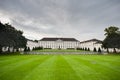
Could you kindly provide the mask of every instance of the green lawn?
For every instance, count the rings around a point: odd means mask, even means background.
[[[11,55],[13,56],[7,55],[3,55],[1,56],[0,57],[0,80],[120,80],[120,56],[118,55]]]

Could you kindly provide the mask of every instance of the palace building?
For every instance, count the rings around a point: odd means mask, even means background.
[[[99,48],[102,49],[102,41],[97,39],[91,39],[89,40],[88,40],[80,42],[80,47],[83,48],[89,48],[92,52],[95,47],[98,51]]]
[[[38,42],[31,40],[27,39],[27,45],[26,46],[30,48],[31,51],[33,48],[34,47],[39,47],[39,46]]]
[[[74,38],[42,38],[42,39],[38,41],[39,46],[43,47],[45,49],[77,49],[75,48],[79,47],[80,41],[79,41]]]
[[[38,42],[32,40],[28,40],[27,43],[27,47],[30,47],[30,51],[31,50],[35,47],[43,47],[43,49],[70,49],[83,48],[87,48],[88,49],[89,47],[90,51],[94,51],[93,50],[95,47],[97,51],[100,47],[101,50],[105,50],[101,47],[102,45],[102,41],[97,39],[93,39],[80,42],[80,41],[74,38],[56,38],[52,37],[54,38],[44,37],[46,38],[43,38],[39,40],[38,41]]]

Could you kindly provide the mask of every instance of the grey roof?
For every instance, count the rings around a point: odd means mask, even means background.
[[[97,39],[91,39],[89,40],[88,40],[80,42],[81,43],[85,43],[93,41],[96,41],[96,43],[102,43],[102,41]]]
[[[37,41],[33,40],[27,39],[27,41],[28,41],[39,43]]]
[[[66,41],[79,41],[74,38],[43,38],[39,41],[55,41],[59,40]]]

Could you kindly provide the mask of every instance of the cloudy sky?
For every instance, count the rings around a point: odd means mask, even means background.
[[[104,38],[104,29],[109,26],[113,25],[119,27],[120,29],[120,0],[0,0],[0,21],[4,23],[8,22],[16,28],[21,30],[24,31],[24,36],[27,38],[32,39],[36,39],[38,40],[42,38],[43,37],[72,37],[77,39],[81,41],[90,39],[95,38],[103,40]]]

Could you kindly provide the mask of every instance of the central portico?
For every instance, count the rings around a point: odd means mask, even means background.
[[[74,38],[43,38],[37,42],[40,44],[38,45],[44,48],[58,49],[77,49],[75,48],[79,47],[80,42]]]

